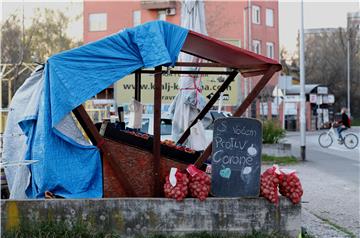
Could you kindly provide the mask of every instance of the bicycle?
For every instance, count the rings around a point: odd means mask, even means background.
[[[334,140],[335,139],[332,137],[337,135],[337,131],[336,133],[332,123],[330,129],[326,132],[321,133],[319,136],[318,141],[321,147],[326,148],[327,148],[332,145],[332,144]],[[351,133],[346,133],[346,134],[341,142],[345,145],[345,147],[349,149],[353,149],[356,148],[359,142],[359,140],[357,136],[353,133],[349,132]]]

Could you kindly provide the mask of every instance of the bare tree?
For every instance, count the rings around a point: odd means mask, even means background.
[[[305,73],[306,83],[317,83],[326,85],[335,96],[335,102],[334,106],[336,111],[340,111],[341,107],[346,106],[347,90],[347,38],[349,38],[351,47],[350,52],[350,57],[351,67],[350,72],[351,94],[350,92],[351,102],[352,116],[356,118],[360,118],[360,93],[358,93],[360,89],[360,33],[358,28],[352,27],[348,29],[341,28],[335,29],[324,29],[311,33],[306,34],[305,41]],[[290,62],[286,61],[286,49],[281,50],[281,61],[285,74],[294,76],[298,75],[299,61],[296,55],[291,58]]]
[[[69,19],[63,12],[46,9],[41,10],[37,9],[33,18],[32,19],[32,23],[28,28],[23,28],[19,15],[11,15],[1,26],[1,64],[13,64],[16,69],[12,71],[12,75],[14,84],[12,90],[13,94],[17,89],[21,85],[31,72],[29,71],[20,75],[19,72],[23,72],[22,70],[25,63],[31,63],[38,62],[43,63],[52,55],[61,51],[66,50],[81,45],[81,42],[75,41],[68,36],[67,37],[66,31],[69,25],[72,20],[76,20],[80,17],[78,15],[73,19]],[[8,104],[7,99],[7,84],[5,84],[2,89],[3,103],[4,107]]]
[[[336,98],[335,109],[339,110],[342,106],[346,106],[347,82],[347,69],[346,65],[347,61],[347,37],[350,37],[351,51],[350,57],[351,65],[351,96],[353,116],[360,117],[360,93],[355,93],[360,90],[359,76],[360,66],[359,64],[360,60],[358,29],[354,28],[350,28],[347,32],[344,28],[337,28],[339,29],[325,30],[307,36],[305,42],[305,65],[306,79],[307,83],[318,83],[327,85]]]

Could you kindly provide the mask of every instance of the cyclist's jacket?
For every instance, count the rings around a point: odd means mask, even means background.
[[[346,127],[348,128],[352,127],[350,125],[350,120],[346,113],[342,113],[342,118],[340,122],[341,123]]]

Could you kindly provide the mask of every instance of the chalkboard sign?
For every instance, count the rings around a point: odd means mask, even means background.
[[[261,164],[262,134],[262,126],[261,122],[255,119],[233,117],[217,119],[214,124],[212,150],[212,158],[211,162],[212,166],[212,195],[220,197],[250,197],[259,195]]]

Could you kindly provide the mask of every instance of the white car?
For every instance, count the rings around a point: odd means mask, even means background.
[[[168,114],[163,114],[161,120],[161,140],[172,140],[171,131],[172,133],[172,120]],[[231,116],[231,113],[227,112],[222,112],[218,113],[217,111],[210,111],[210,114],[212,118],[212,122],[205,128],[205,135],[208,143],[212,142],[213,132],[213,121],[214,121],[219,118],[227,117]],[[154,134],[153,121],[153,114],[143,114],[142,117],[142,128],[139,130],[142,132],[153,135]],[[128,117],[127,114],[124,118],[126,124],[125,124],[127,127],[128,123]]]

